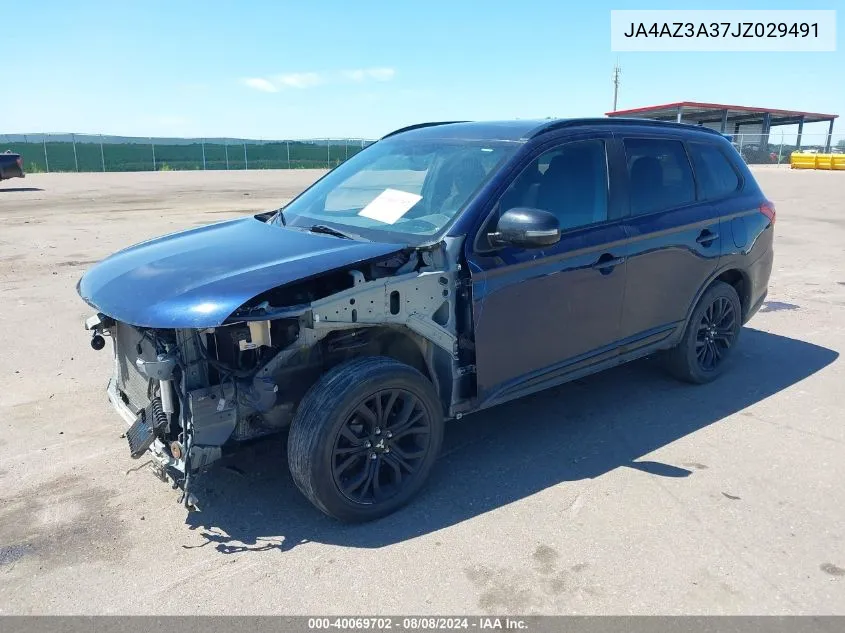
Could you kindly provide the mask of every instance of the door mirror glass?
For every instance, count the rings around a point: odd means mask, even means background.
[[[527,249],[549,247],[559,242],[561,235],[559,220],[554,214],[540,209],[528,207],[514,207],[502,214],[497,223],[495,232],[489,234],[490,243],[495,246],[510,245]]]

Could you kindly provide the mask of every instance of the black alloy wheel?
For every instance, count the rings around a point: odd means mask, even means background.
[[[705,371],[714,371],[716,367],[727,355],[734,342],[736,331],[736,325],[738,316],[732,304],[727,298],[719,296],[707,307],[699,322],[695,344],[696,354],[700,367]]]
[[[380,503],[401,492],[403,485],[417,475],[428,451],[431,440],[431,421],[421,400],[411,392],[403,389],[388,389],[372,394],[357,405],[340,428],[335,441],[332,459],[332,474],[335,483],[344,496],[352,502],[365,504]]]
[[[722,281],[715,281],[702,295],[693,310],[683,334],[677,345],[663,354],[667,369],[676,377],[684,381],[699,384],[710,382],[719,376],[725,368],[738,342],[742,324],[742,307],[736,288]]]
[[[288,464],[295,483],[312,504],[328,515],[344,521],[356,522],[372,520],[389,514],[408,502],[423,486],[436,459],[443,438],[443,406],[431,381],[417,369],[392,358],[375,356],[353,359],[332,368],[311,387],[300,403],[291,425],[288,441]]]

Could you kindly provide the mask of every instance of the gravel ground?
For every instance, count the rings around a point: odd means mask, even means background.
[[[712,385],[695,387],[674,383],[647,359],[450,424],[443,455],[425,492],[410,507],[377,523],[351,527],[336,523],[313,510],[292,485],[280,440],[263,442],[222,463],[204,481],[205,511],[188,515],[176,501],[178,495],[127,454],[122,422],[109,407],[104,390],[111,368],[109,354],[92,352],[81,322],[91,311],[76,295],[75,284],[85,269],[116,249],[156,235],[280,205],[318,176],[320,171],[182,172],[135,174],[37,174],[0,184],[0,377],[0,614],[260,613],[313,614],[561,613],[598,614],[845,614],[845,436],[842,397],[845,374],[839,355],[845,344],[845,173],[757,169],[760,184],[778,206],[775,267],[767,305],[745,330],[732,372]]]

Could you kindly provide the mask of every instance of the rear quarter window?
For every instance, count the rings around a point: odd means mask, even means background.
[[[721,198],[728,196],[740,188],[741,180],[727,157],[717,146],[703,143],[690,143],[689,148],[696,175],[700,184],[702,195],[705,200],[709,200]]]

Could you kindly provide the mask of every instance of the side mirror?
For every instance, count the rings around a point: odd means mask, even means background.
[[[526,249],[547,247],[558,243],[560,239],[560,225],[558,219],[554,214],[537,208],[517,207],[508,210],[499,218],[495,232],[489,234],[490,243],[495,246],[511,245]]]

